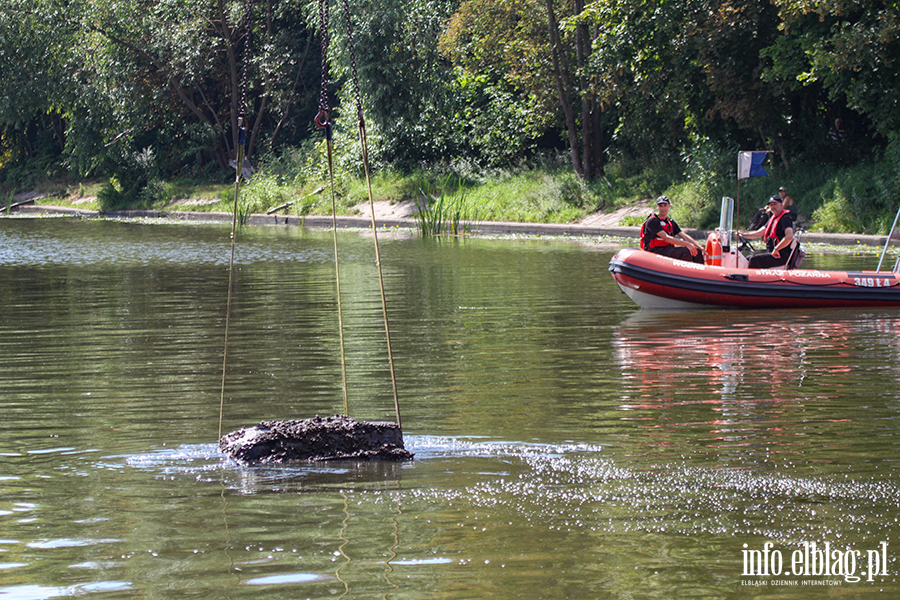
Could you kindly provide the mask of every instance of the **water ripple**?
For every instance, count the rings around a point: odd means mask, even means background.
[[[26,585],[6,587],[0,587],[0,598],[7,598],[11,600],[42,600],[50,598],[71,596],[75,597],[87,594],[123,591],[132,589],[132,584],[128,582],[116,581],[103,581],[76,585],[65,587],[55,587],[36,585]]]

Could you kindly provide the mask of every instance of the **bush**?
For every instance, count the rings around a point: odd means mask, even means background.
[[[900,173],[897,162],[900,158],[900,140],[894,138],[889,145],[883,160],[874,164],[866,164],[842,170],[832,176],[813,193],[822,199],[812,216],[815,222],[811,230],[847,233],[888,234],[900,202]]]
[[[110,177],[109,184],[98,193],[98,199],[101,210],[115,210],[125,208],[147,208],[157,199],[157,195],[164,191],[164,187],[159,176],[155,153],[152,148],[147,147],[140,151],[127,152],[120,156],[117,162],[114,175]],[[145,190],[151,182],[156,182],[145,192]]]
[[[239,198],[240,210],[247,214],[266,212],[270,208],[283,204],[293,198],[292,188],[283,185],[279,182],[279,177],[269,172],[259,172],[252,175],[249,182],[242,188]]]
[[[846,170],[832,178],[818,189],[823,201],[813,214],[814,225],[811,230],[841,233],[856,233],[885,234],[889,231],[900,198],[897,191],[896,176],[882,165],[871,165]]]

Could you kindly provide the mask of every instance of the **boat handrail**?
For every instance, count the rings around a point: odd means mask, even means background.
[[[882,264],[888,248],[894,236],[897,226],[898,219],[900,219],[900,209],[898,209],[897,215],[896,215],[889,233],[886,239],[884,248],[881,254],[876,271],[880,273]],[[896,273],[900,264],[900,254],[894,265],[892,272]]]
[[[791,252],[785,266],[786,270],[790,270],[796,267],[799,267],[804,255],[799,255],[797,258],[797,264],[792,264],[795,258],[795,254],[799,251],[800,240],[803,230],[798,228],[794,234],[793,238],[790,244]]]

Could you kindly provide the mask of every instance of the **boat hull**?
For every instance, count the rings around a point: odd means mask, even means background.
[[[845,271],[745,269],[703,265],[678,260],[637,249],[622,249],[610,260],[609,270],[622,291],[643,308],[658,309],[723,307],[762,308],[900,307],[900,280],[896,274],[888,272],[849,272]]]

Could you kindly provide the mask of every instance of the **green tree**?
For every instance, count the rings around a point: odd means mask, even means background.
[[[571,21],[571,27],[564,27],[564,19],[580,14],[584,7],[582,0],[560,3],[549,0],[467,0],[455,11],[441,39],[441,50],[455,65],[455,82],[463,93],[464,105],[462,120],[473,125],[470,134],[474,144],[483,148],[487,146],[482,140],[493,141],[498,150],[490,149],[490,158],[506,160],[524,156],[535,142],[550,130],[560,128],[566,131],[573,169],[581,176],[590,179],[602,174],[604,143],[600,105],[590,81],[594,78],[587,67],[593,49],[592,41],[597,35],[585,22]]]
[[[592,92],[607,110],[615,110],[617,121],[614,141],[618,152],[640,157],[652,162],[657,156],[668,158],[691,144],[691,128],[700,125],[709,99],[704,96],[703,73],[696,65],[696,49],[691,45],[687,27],[691,17],[699,9],[684,0],[669,1],[655,0],[605,0],[591,4],[579,15],[570,21],[570,26],[585,23],[597,32],[587,69],[591,74]]]
[[[349,0],[332,9],[331,28],[332,40],[330,61],[335,79],[343,82],[341,100],[346,109],[337,111],[337,120],[356,123],[351,75],[351,51],[356,62],[362,106],[371,138],[377,140],[377,148],[372,151],[372,158],[404,168],[410,168],[429,162],[438,162],[459,155],[461,148],[455,133],[456,95],[450,84],[450,66],[439,54],[437,44],[442,29],[457,0]],[[349,19],[352,39],[348,39],[346,24]],[[348,20],[345,7],[349,9]]]
[[[53,162],[62,152],[65,146],[65,100],[67,93],[65,81],[70,52],[76,41],[73,30],[55,7],[36,0],[0,0],[0,131],[2,135],[2,155],[0,165],[7,165],[21,159],[33,167],[33,159],[43,158],[46,163]]]
[[[288,1],[230,2],[223,0],[162,0],[137,4],[116,0],[83,0],[79,13],[84,27],[90,34],[87,62],[93,67],[107,95],[114,99],[116,130],[105,130],[107,144],[121,146],[120,155],[134,155],[149,147],[161,148],[165,171],[175,172],[193,157],[201,163],[212,157],[219,170],[225,173],[236,152],[239,136],[238,117],[243,109],[249,122],[246,156],[251,156],[264,136],[270,146],[287,135],[287,143],[296,143],[308,134],[308,127],[297,127],[296,119],[312,119],[312,108],[298,111],[294,107],[315,98],[318,52],[312,31],[307,27],[301,7]]]
[[[814,2],[798,2],[791,0],[776,0],[775,4],[781,9],[784,30],[798,41],[805,57],[805,69],[794,74],[803,83],[822,82],[832,97],[844,96],[852,108],[871,117],[876,129],[885,134],[900,131],[900,104],[892,99],[900,83],[900,5],[894,2],[861,0],[853,2],[818,0]]]
[[[83,13],[84,25],[93,35],[99,61],[95,63],[100,75],[113,85],[107,91],[120,96],[118,120],[133,138],[150,129],[178,135],[168,130],[167,123],[184,124],[182,118],[187,111],[220,141],[212,151],[220,167],[225,169],[238,143],[238,118],[242,100],[242,76],[241,51],[249,41],[251,17],[243,4],[228,4],[221,0],[214,2],[193,2],[177,0],[135,4],[118,0],[86,0]],[[256,134],[261,119],[257,119],[251,138]],[[266,106],[264,99],[259,109],[263,117]]]
[[[596,92],[597,74],[589,66],[599,31],[597,27],[590,27],[588,21],[582,18],[585,7],[583,0],[572,0],[567,28],[569,35],[564,39],[560,34],[560,27],[554,0],[545,0],[553,68],[552,75],[555,82],[560,104],[564,113],[573,167],[577,174],[589,180],[603,174],[603,153],[605,144],[603,139],[601,102]],[[575,113],[579,104],[581,109],[580,119]]]
[[[461,102],[456,117],[460,132],[486,161],[493,164],[505,164],[526,154],[537,139],[559,123],[558,101],[552,79],[547,19],[541,4],[532,0],[471,0],[462,3],[450,19],[440,39],[439,50],[454,66],[454,84],[458,89]]]
[[[900,7],[895,3],[864,0],[846,2],[834,0],[775,0],[774,4],[779,8],[781,34],[764,53],[772,61],[763,76],[767,80],[779,83],[796,90],[820,90],[823,108],[819,113],[822,134],[827,132],[828,140],[838,156],[865,154],[865,148],[872,148],[872,132],[868,131],[870,124],[875,133],[887,137],[900,132],[900,104],[894,99],[900,84]]]

